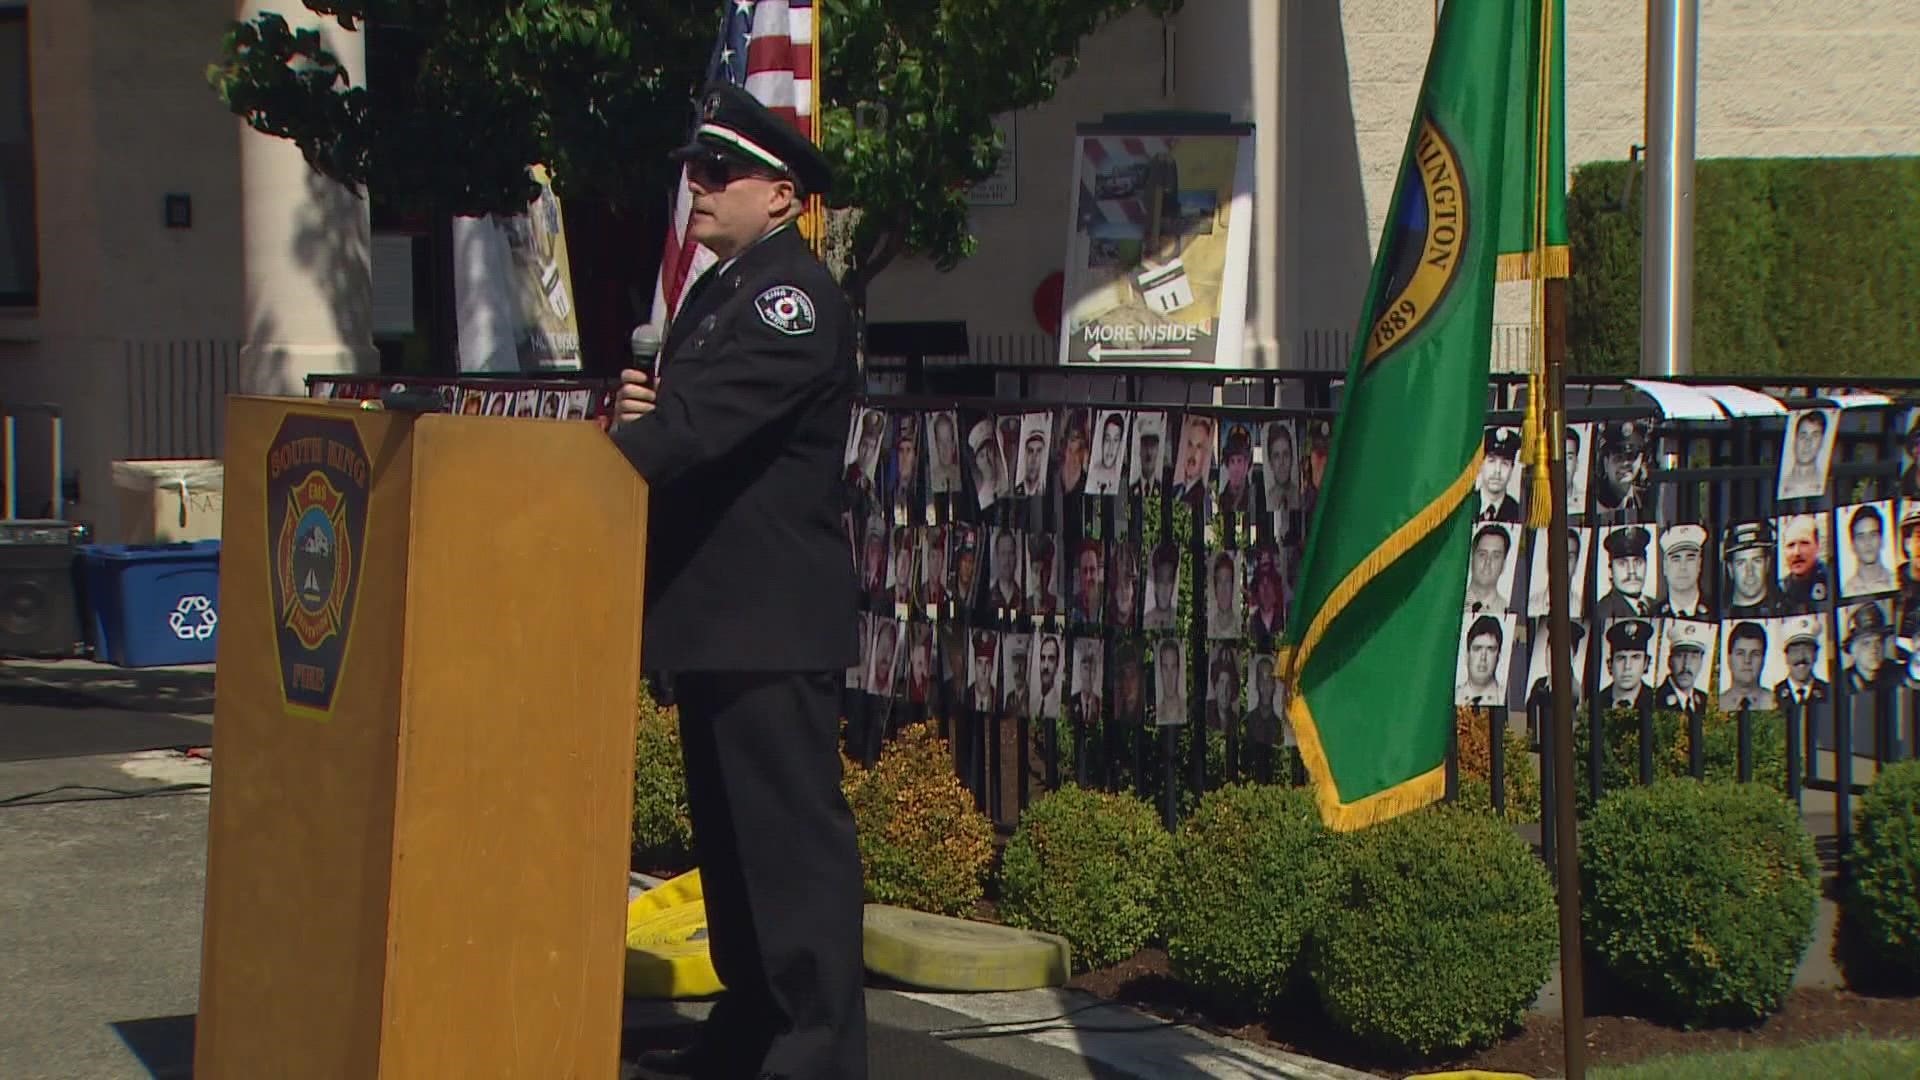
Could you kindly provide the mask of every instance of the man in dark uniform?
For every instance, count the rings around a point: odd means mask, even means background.
[[[1784,613],[1774,587],[1775,530],[1769,521],[1737,523],[1726,531],[1723,549],[1727,578],[1727,619],[1770,618]]]
[[[1655,692],[1655,704],[1658,709],[1695,714],[1704,712],[1709,702],[1708,694],[1696,684],[1707,666],[1706,659],[1711,651],[1717,624],[1687,619],[1676,618],[1662,621],[1662,632],[1667,641],[1668,675]]]
[[[843,797],[837,732],[841,676],[858,659],[856,587],[838,527],[843,452],[858,382],[849,303],[796,228],[807,194],[827,191],[831,168],[818,149],[738,87],[720,86],[707,93],[694,140],[673,155],[687,164],[692,205],[688,231],[721,260],[691,286],[667,334],[658,373],[623,371],[612,439],[650,486],[644,666],[672,676],[678,700],[692,825],[715,968],[726,989],[693,1047],[645,1065],[703,1077],[864,1078],[867,1074],[862,942],[863,881],[852,816]]]
[[[1648,572],[1648,551],[1652,541],[1648,528],[1637,525],[1616,529],[1606,535],[1602,545],[1608,557],[1610,588],[1596,603],[1593,616],[1604,624],[1613,619],[1648,615],[1653,603],[1645,588]]]
[[[1787,620],[1787,636],[1783,649],[1788,669],[1788,677],[1775,684],[1774,694],[1777,707],[1784,711],[1827,702],[1831,695],[1830,684],[1819,676],[1815,669],[1822,643],[1819,619],[1813,615],[1800,615]]]
[[[1686,523],[1667,526],[1661,530],[1658,545],[1662,554],[1661,569],[1662,597],[1655,607],[1654,614],[1661,617],[1702,620],[1713,620],[1714,613],[1707,599],[1702,570],[1704,565],[1703,550],[1707,540],[1707,530],[1699,524]]]
[[[1477,483],[1478,498],[1474,518],[1476,522],[1522,523],[1523,519],[1520,503],[1509,492],[1512,487],[1521,445],[1521,436],[1516,429],[1509,427],[1492,427],[1485,430],[1483,437],[1484,456]]]
[[[1647,433],[1640,422],[1628,420],[1601,423],[1597,441],[1593,493],[1599,524],[1615,523],[1640,509],[1648,479],[1645,454]]]
[[[1856,694],[1872,693],[1880,688],[1897,686],[1900,673],[1888,662],[1887,639],[1891,626],[1879,602],[1869,601],[1856,606],[1849,615],[1842,646],[1850,661],[1847,667],[1846,679],[1849,690]]]
[[[1920,500],[1904,504],[1898,533],[1899,547],[1896,576],[1899,588],[1896,610],[1897,634],[1902,637],[1920,638]]]
[[[1786,614],[1799,615],[1816,613],[1829,597],[1833,576],[1824,553],[1826,549],[1824,515],[1803,514],[1783,518],[1780,530],[1780,541],[1785,573],[1779,583],[1779,594]]]
[[[1646,679],[1651,657],[1651,649],[1654,633],[1652,624],[1644,619],[1630,618],[1616,621],[1606,628],[1605,637],[1610,649],[1606,671],[1612,681],[1602,685],[1600,692],[1600,707],[1606,710],[1623,707],[1639,710],[1650,704],[1651,694]]]

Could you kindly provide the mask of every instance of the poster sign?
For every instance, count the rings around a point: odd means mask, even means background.
[[[582,364],[577,316],[571,290],[571,272],[561,207],[543,167],[536,165],[529,171],[541,190],[524,214],[455,219],[456,297],[460,361],[462,371],[518,371],[579,370]]]
[[[1154,365],[1241,366],[1252,227],[1252,130],[1247,125],[1194,131],[1103,128],[1090,124],[1076,133],[1073,178],[1074,213],[1069,222],[1059,362],[1069,365]]]

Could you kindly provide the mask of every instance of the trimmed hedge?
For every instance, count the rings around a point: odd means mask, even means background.
[[[1487,1046],[1516,1027],[1546,982],[1557,950],[1557,908],[1547,869],[1507,823],[1449,806],[1437,804],[1344,837],[1335,887],[1308,966],[1326,1014],[1343,1030],[1390,1057],[1425,1059]]]
[[[906,727],[882,751],[871,770],[844,756],[842,787],[854,815],[868,901],[954,916],[968,914],[983,894],[993,855],[993,827],[955,775],[950,747],[939,735],[933,720]]]
[[[1031,802],[1004,850],[1000,878],[1000,912],[1007,925],[1060,934],[1072,945],[1074,967],[1084,970],[1112,964],[1133,955],[1158,931],[1159,894],[1172,853],[1172,838],[1150,805],[1134,796],[1090,790],[1070,783]]]
[[[1334,873],[1334,836],[1323,827],[1312,794],[1305,789],[1237,783],[1208,793],[1175,833],[1174,854],[1164,893],[1163,925],[1173,975],[1229,1008],[1262,1012],[1272,1009],[1293,980],[1303,948],[1323,915]]]
[[[1698,374],[1861,376],[1911,376],[1920,327],[1920,158],[1911,157],[1708,159],[1696,162],[1693,363]],[[1646,176],[1635,175],[1632,200],[1623,214],[1618,201],[1627,181],[1627,162],[1607,161],[1582,165],[1572,173],[1567,208],[1572,274],[1569,284],[1568,355],[1574,371],[1635,375],[1639,358],[1641,243]]]
[[[1580,848],[1584,936],[1591,953],[1623,985],[1665,1017],[1687,1027],[1756,1022],[1776,1010],[1789,990],[1796,969],[1813,937],[1819,882],[1814,844],[1792,802],[1758,785],[1671,779],[1649,787],[1625,789],[1605,797],[1582,828]]]
[[[1849,982],[1883,981],[1899,989],[1920,988],[1920,759],[1883,767],[1857,808],[1853,843],[1847,855],[1849,881],[1842,900],[1843,914],[1855,934],[1867,969],[1856,976],[1854,963],[1848,967]]]

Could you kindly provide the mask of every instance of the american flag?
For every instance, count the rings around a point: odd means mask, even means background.
[[[708,68],[708,81],[739,85],[777,114],[786,118],[807,138],[818,141],[814,105],[814,74],[816,50],[814,0],[725,0],[719,32]],[[713,253],[686,236],[690,202],[686,172],[682,169],[673,198],[673,210],[654,298],[652,324],[663,329],[678,307],[687,286],[717,260]]]

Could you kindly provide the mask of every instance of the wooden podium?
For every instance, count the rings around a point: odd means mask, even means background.
[[[200,1080],[445,1080],[450,1077],[612,1078],[618,1070],[646,509],[645,484],[592,423],[391,412],[308,399],[232,397],[228,405],[213,789],[194,1074]]]

